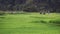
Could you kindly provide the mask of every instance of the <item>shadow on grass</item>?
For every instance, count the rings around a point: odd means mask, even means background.
[[[6,18],[2,16],[3,17],[0,17],[2,19]]]
[[[60,20],[50,20],[49,23],[56,24],[54,25],[60,26]]]
[[[5,17],[4,16],[0,16],[0,23],[4,21]]]
[[[60,21],[58,20],[52,20],[48,22],[52,23],[59,24],[60,24]]]
[[[33,21],[30,23],[39,23],[37,24],[41,23],[53,25],[58,26],[60,26],[60,20],[52,20],[48,21],[40,20],[41,21],[37,20],[39,21]]]
[[[41,20],[39,21],[33,21],[30,23],[47,23],[47,21]]]

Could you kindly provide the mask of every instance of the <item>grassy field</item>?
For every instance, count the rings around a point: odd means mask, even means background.
[[[60,23],[59,25],[60,21],[60,14],[52,13],[48,15],[49,14],[43,15],[38,14],[40,13],[23,13],[19,14],[8,14],[1,16],[0,17],[0,34],[60,34]],[[52,21],[55,20],[56,21],[57,19],[57,23],[53,23],[50,21]]]

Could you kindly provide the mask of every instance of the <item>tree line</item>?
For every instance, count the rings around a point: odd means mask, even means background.
[[[8,11],[6,10],[11,11],[21,11],[34,12],[39,12],[39,11],[44,9],[45,11],[45,9],[48,10],[52,11],[53,12],[60,12],[60,0],[0,0],[0,10],[3,11]]]

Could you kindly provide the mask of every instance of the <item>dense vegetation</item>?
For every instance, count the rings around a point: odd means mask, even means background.
[[[18,10],[22,11],[20,10],[29,11],[40,11],[40,9],[44,7],[45,9],[49,10],[53,10],[54,12],[58,11],[56,12],[60,12],[60,0],[0,0],[0,10],[5,10],[3,11],[10,10]]]

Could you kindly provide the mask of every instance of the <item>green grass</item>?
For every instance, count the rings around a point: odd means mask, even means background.
[[[60,26],[57,25],[53,23],[53,24],[48,23],[51,21],[54,22],[51,20],[56,20],[57,19],[58,21],[58,18],[60,22],[60,14],[52,13],[48,15],[49,14],[43,15],[38,14],[40,13],[25,13],[27,14],[23,13],[25,14],[7,14],[4,16],[5,15],[1,16],[0,17],[0,34],[60,34]]]

